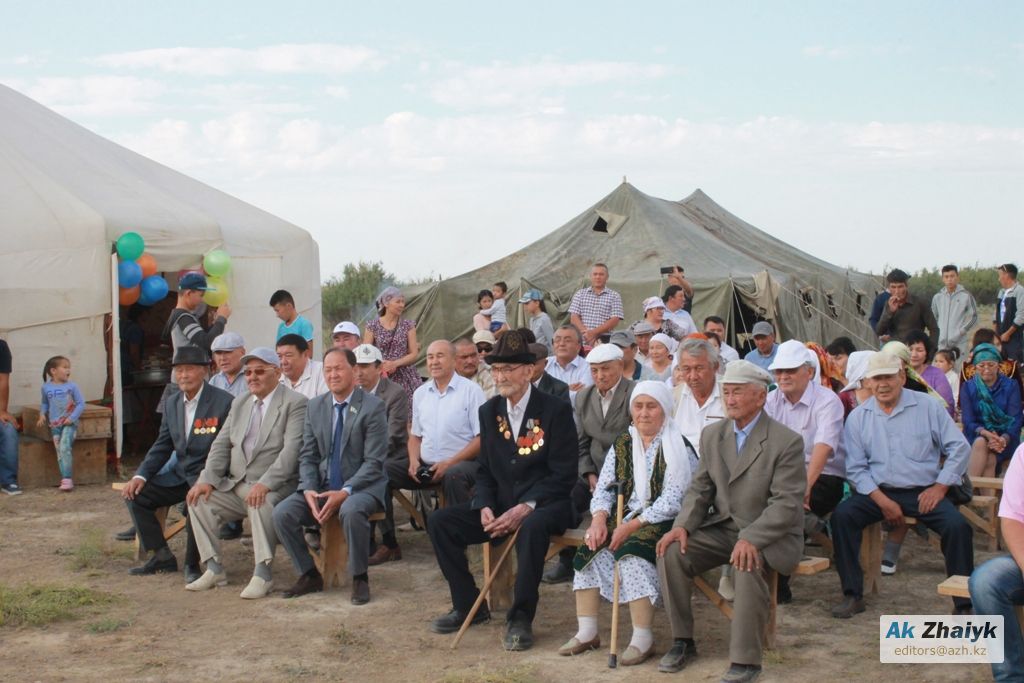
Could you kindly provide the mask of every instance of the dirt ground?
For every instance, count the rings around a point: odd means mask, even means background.
[[[296,578],[286,554],[279,547],[274,568],[276,592],[263,601],[243,601],[237,596],[251,574],[252,549],[235,540],[224,549],[230,586],[199,594],[184,591],[183,574],[131,577],[130,544],[113,541],[111,534],[128,526],[128,514],[110,487],[90,486],[64,495],[55,489],[29,491],[19,497],[0,497],[0,583],[12,587],[27,583],[84,586],[116,596],[115,602],[74,619],[42,627],[0,628],[0,679],[23,681],[159,681],[202,680],[247,681],[313,679],[347,681],[540,682],[574,680],[601,681],[672,680],[657,673],[656,659],[634,668],[607,669],[607,649],[575,658],[561,658],[554,651],[575,632],[574,602],[568,585],[542,586],[535,647],[526,653],[505,653],[501,647],[502,619],[470,629],[457,652],[448,648],[452,637],[431,634],[427,622],[451,606],[425,533],[411,530],[399,533],[405,559],[370,570],[372,603],[358,608],[349,603],[348,587],[289,601],[279,595]],[[880,614],[950,613],[951,602],[936,595],[935,586],[944,578],[941,554],[910,533],[897,575],[883,578],[881,595],[869,596],[867,612],[848,621],[833,620],[827,611],[839,594],[835,571],[793,579],[794,604],[780,607],[777,649],[766,654],[764,681],[880,680],[897,677],[903,681],[990,681],[988,665],[883,665],[878,662],[878,618]],[[679,675],[677,680],[714,681],[727,669],[727,621],[702,595],[696,598],[698,658]],[[659,610],[654,626],[659,657],[672,641],[664,613]],[[604,604],[601,620],[603,643],[609,642],[610,606]],[[629,638],[628,610],[621,611],[620,648]],[[183,534],[170,547],[183,558]],[[100,551],[89,557],[88,538]],[[977,563],[991,555],[978,550]]]

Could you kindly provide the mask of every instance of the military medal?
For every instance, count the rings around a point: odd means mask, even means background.
[[[544,433],[538,420],[531,419],[527,422],[525,435],[517,439],[518,453],[523,456],[529,455],[539,450],[544,444]]]

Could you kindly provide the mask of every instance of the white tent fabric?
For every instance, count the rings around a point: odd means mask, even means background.
[[[205,252],[223,247],[232,256],[232,271],[228,278],[233,313],[228,328],[242,334],[249,347],[273,344],[277,322],[267,303],[274,289],[289,289],[301,313],[319,327],[321,318],[318,246],[305,230],[100,137],[7,87],[0,88],[0,227],[5,246],[0,256],[0,336],[8,341],[14,356],[10,404],[15,407],[38,402],[42,363],[52,355],[63,354],[72,359],[74,377],[88,400],[100,398],[108,374],[102,317],[111,311],[111,249],[118,236],[131,229],[142,235],[160,270],[170,274],[169,283],[174,288],[174,272],[199,265]]]

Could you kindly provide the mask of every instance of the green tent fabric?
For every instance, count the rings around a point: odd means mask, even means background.
[[[473,271],[437,283],[408,290],[405,316],[417,320],[418,338],[424,351],[429,340],[470,336],[478,291],[502,279],[509,284],[508,309],[510,327],[525,324],[517,298],[530,287],[544,291],[547,310],[556,326],[569,320],[567,310],[574,292],[589,284],[588,275],[593,262],[607,263],[610,271],[608,286],[622,295],[626,318],[621,328],[641,318],[643,298],[662,294],[667,283],[658,271],[663,266],[681,264],[695,289],[692,313],[697,324],[710,314],[726,319],[732,344],[738,348],[747,344],[749,330],[755,320],[765,319],[775,323],[779,342],[789,338],[826,343],[838,336],[847,335],[860,347],[874,347],[877,342],[866,319],[879,284],[869,275],[832,265],[790,246],[729,213],[699,189],[680,202],[648,196],[625,181],[611,193],[555,231],[520,250]]]

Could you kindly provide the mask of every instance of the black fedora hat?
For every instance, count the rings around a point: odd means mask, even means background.
[[[183,365],[197,365],[208,366],[211,362],[209,354],[204,349],[193,346],[183,346],[176,350],[172,362],[172,366]]]
[[[497,362],[504,363],[534,363],[536,358],[522,334],[516,330],[511,330],[504,333],[498,340],[491,353],[484,358],[489,365]]]

